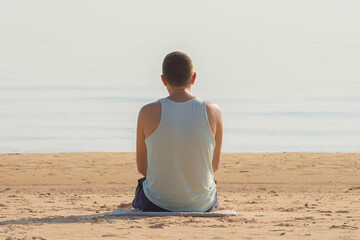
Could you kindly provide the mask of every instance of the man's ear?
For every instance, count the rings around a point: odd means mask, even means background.
[[[192,86],[195,82],[196,76],[196,72],[194,72],[190,83]]]
[[[161,79],[164,85],[165,86],[169,85],[168,84],[164,75],[161,75]]]

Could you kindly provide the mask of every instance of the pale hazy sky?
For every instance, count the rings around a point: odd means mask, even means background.
[[[44,0],[24,1],[0,1],[0,86],[37,85],[56,86],[60,85],[117,86],[133,86],[139,84],[151,87],[161,74],[161,62],[165,54],[174,50],[183,50],[193,58],[198,75],[199,89],[208,87],[212,89],[221,86],[233,93],[239,92],[245,94],[257,87],[262,86],[257,94],[265,94],[272,92],[295,94],[305,90],[314,93],[321,90],[326,95],[335,94],[334,87],[338,91],[348,91],[350,95],[356,93],[354,86],[358,87],[360,55],[360,1],[330,1],[326,0],[292,1],[283,0],[245,1],[158,1],[102,1],[86,0],[54,1]]]

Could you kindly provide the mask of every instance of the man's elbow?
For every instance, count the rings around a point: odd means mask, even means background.
[[[213,172],[216,172],[218,169],[218,165],[213,165]]]
[[[214,158],[212,164],[213,172],[216,172],[218,170],[220,163],[220,158]]]
[[[138,168],[138,172],[144,176],[146,177],[146,169],[139,167]]]

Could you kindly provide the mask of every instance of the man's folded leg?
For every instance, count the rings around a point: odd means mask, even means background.
[[[144,193],[142,185],[142,183],[147,179],[144,177],[140,179],[138,179],[138,185],[135,191],[135,197],[132,203],[132,206],[137,209],[144,210],[142,211],[161,212],[169,212],[169,211],[162,208],[153,203],[148,199]]]

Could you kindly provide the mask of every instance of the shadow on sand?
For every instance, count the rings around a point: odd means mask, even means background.
[[[59,216],[39,218],[25,218],[14,220],[10,220],[0,221],[0,225],[5,225],[12,224],[17,225],[45,223],[48,224],[52,224],[75,223],[98,223],[105,222],[109,221],[113,219],[131,219],[135,220],[136,219],[140,219],[152,217],[153,216],[120,216],[108,215],[109,211],[104,213],[87,215],[79,215],[63,216]]]

